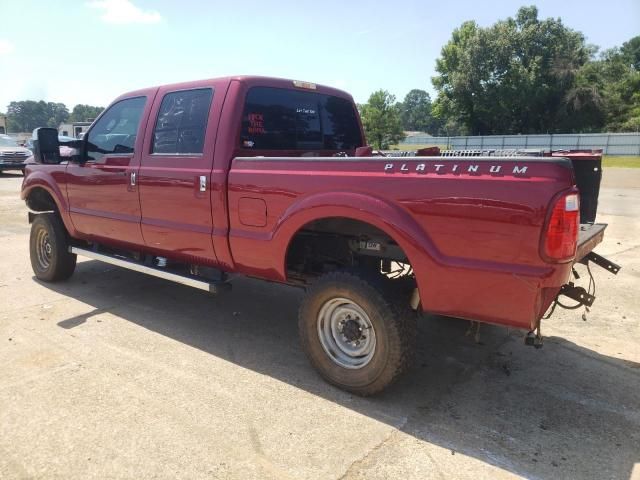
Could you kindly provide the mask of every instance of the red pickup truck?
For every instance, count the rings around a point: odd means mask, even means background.
[[[307,291],[299,312],[300,338],[310,361],[327,381],[363,396],[381,391],[408,367],[412,355],[417,313],[422,311],[525,329],[527,343],[541,346],[540,320],[562,293],[587,306],[594,302],[591,293],[568,282],[575,262],[595,262],[615,273],[620,268],[591,251],[602,240],[605,225],[594,224],[600,176],[600,156],[591,152],[554,153],[536,157],[527,152],[501,158],[494,152],[419,152],[411,157],[375,156],[366,144],[357,108],[348,93],[306,82],[258,77],[230,77],[143,89],[122,95],[105,110],[82,139],[66,145],[77,149],[72,157],[62,157],[56,131],[38,128],[34,159],[27,167],[21,195],[31,211],[30,259],[37,279],[57,282],[73,275],[77,254],[214,292],[228,287],[233,275],[240,274],[302,287]]]

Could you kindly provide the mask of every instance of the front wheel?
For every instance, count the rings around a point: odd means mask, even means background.
[[[58,215],[47,213],[36,215],[31,225],[30,246],[30,256],[32,268],[37,278],[46,282],[54,282],[68,279],[73,273],[75,269],[77,256],[69,252],[69,246],[68,237],[64,225]]]
[[[416,317],[414,312],[394,299],[392,293],[394,289],[388,285],[388,281],[372,273],[334,272],[320,277],[310,288],[300,307],[299,318],[299,331],[303,348],[312,364],[327,381],[345,390],[365,396],[380,392],[394,381],[409,367],[413,354],[416,329]]]

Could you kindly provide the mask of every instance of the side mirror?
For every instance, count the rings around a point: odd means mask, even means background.
[[[34,131],[35,140],[34,143],[34,158],[38,163],[49,164],[57,164],[61,162],[59,147],[58,132],[55,128],[39,128]]]

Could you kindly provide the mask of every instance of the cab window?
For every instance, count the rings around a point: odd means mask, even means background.
[[[361,133],[353,104],[348,99],[312,92],[266,87],[254,87],[249,90],[245,102],[241,129],[240,148],[256,150],[352,150],[362,145]]]
[[[166,93],[162,101],[154,130],[152,153],[165,155],[180,154],[199,154],[203,152],[208,116],[213,94],[213,89],[207,88]]]
[[[95,123],[88,134],[87,145],[87,160],[100,161],[104,155],[113,154],[134,154],[134,147],[140,122],[146,101],[146,97],[137,97],[123,100],[111,106]]]

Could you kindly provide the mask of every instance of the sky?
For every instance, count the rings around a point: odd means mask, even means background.
[[[372,91],[383,88],[389,91],[400,100],[413,88],[425,89],[434,96],[431,77],[435,75],[435,61],[454,29],[467,20],[474,20],[483,27],[515,14],[520,6],[533,4],[538,7],[540,18],[560,17],[566,25],[585,34],[588,42],[606,49],[619,45],[640,32],[640,0],[493,0],[489,1],[467,0],[397,0],[384,2],[352,0],[295,1],[213,0],[64,0],[0,0],[0,113],[11,100],[41,100],[65,103],[70,110],[77,103],[105,106],[122,93],[147,86],[230,75],[255,74],[304,80],[340,88],[350,92],[358,102],[365,102]]]

